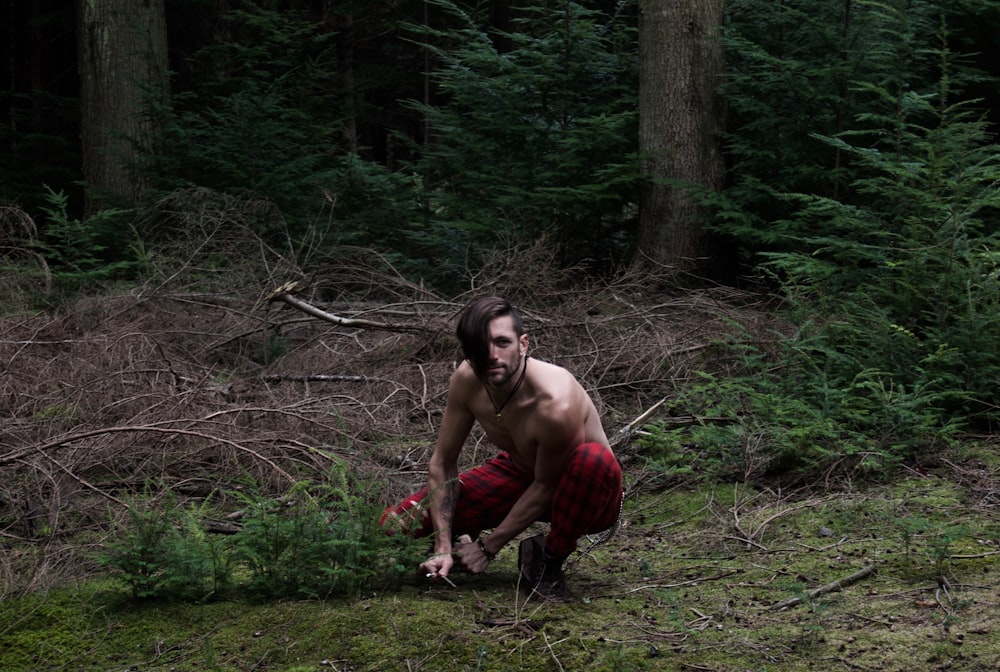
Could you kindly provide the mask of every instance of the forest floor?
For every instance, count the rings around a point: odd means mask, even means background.
[[[121,587],[93,578],[56,590],[34,593],[0,603],[0,670],[316,670],[363,671],[402,670],[707,670],[722,672],[774,670],[993,671],[1000,668],[1000,582],[997,459],[992,450],[974,451],[934,473],[908,475],[888,485],[849,491],[786,494],[734,484],[652,493],[628,501],[622,531],[607,543],[573,557],[568,574],[573,596],[562,602],[527,601],[518,589],[514,549],[502,554],[486,575],[454,575],[455,588],[414,578],[397,590],[358,598],[265,603],[225,602],[201,605],[134,604],[121,601]],[[839,580],[843,589],[810,594]]]
[[[1000,457],[988,437],[972,439],[925,467],[902,467],[875,483],[844,478],[785,487],[754,474],[709,482],[658,479],[626,438],[616,448],[625,465],[627,493],[621,530],[609,542],[590,548],[587,539],[569,562],[570,599],[557,602],[526,601],[517,585],[516,546],[511,543],[483,576],[454,575],[455,587],[414,576],[396,589],[328,600],[220,601],[197,605],[129,602],[119,581],[92,562],[136,497],[161,498],[160,487],[191,503],[231,504],[222,495],[247,478],[279,495],[297,480],[327,473],[334,460],[385,484],[367,494],[375,502],[390,503],[419,483],[443,404],[445,385],[456,355],[451,325],[466,296],[445,300],[397,278],[357,269],[326,275],[325,285],[299,297],[356,322],[332,325],[265,296],[278,282],[253,280],[254,292],[162,284],[39,310],[11,311],[0,318],[0,414],[11,420],[0,428],[0,662],[1,670],[232,671],[697,670],[714,672],[827,670],[896,672],[1000,669]],[[723,373],[732,364],[712,348],[729,337],[769,342],[776,328],[768,312],[743,296],[721,290],[653,296],[642,278],[580,292],[568,291],[547,273],[545,288],[495,269],[536,267],[523,259],[496,264],[488,291],[511,295],[525,310],[534,356],[560,363],[576,373],[592,393],[612,435],[702,369]],[[464,458],[473,464],[492,452],[479,434],[470,438]]]

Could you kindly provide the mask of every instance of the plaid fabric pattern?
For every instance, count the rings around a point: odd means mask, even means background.
[[[619,464],[611,451],[598,443],[585,443],[576,448],[554,494],[550,512],[539,520],[552,523],[545,545],[551,554],[562,557],[570,554],[576,547],[578,539],[583,535],[602,531],[614,524],[620,512],[622,492],[622,477]],[[501,452],[496,458],[459,475],[460,488],[453,523],[452,536],[467,534],[476,539],[483,530],[497,527],[532,482],[532,476],[516,468],[507,453]],[[400,504],[387,508],[382,517],[383,526],[390,520],[414,521],[416,528],[414,534],[419,537],[431,535],[433,527],[423,501],[428,495],[427,487],[403,499]]]

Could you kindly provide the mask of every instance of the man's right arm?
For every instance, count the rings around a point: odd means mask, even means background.
[[[449,383],[448,398],[436,445],[428,466],[429,513],[435,531],[434,554],[423,566],[430,572],[438,572],[442,575],[446,575],[451,566],[452,536],[452,524],[459,492],[458,471],[458,457],[475,419],[467,405],[469,372],[463,372],[461,367],[452,376]]]

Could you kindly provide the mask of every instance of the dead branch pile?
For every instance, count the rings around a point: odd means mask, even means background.
[[[673,296],[650,292],[650,277],[625,276],[601,285],[586,285],[555,269],[542,246],[498,256],[470,279],[467,293],[447,298],[409,282],[371,254],[328,264],[310,277],[273,271],[281,264],[267,264],[252,290],[199,293],[191,277],[168,273],[130,294],[86,298],[58,312],[7,314],[0,318],[0,412],[6,420],[0,428],[0,544],[69,540],[82,530],[100,530],[136,496],[170,491],[189,498],[213,494],[224,505],[226,492],[250,480],[265,491],[282,492],[296,479],[322,479],[336,459],[384,484],[373,496],[388,501],[419,483],[443,406],[447,379],[459,355],[452,330],[459,310],[473,296],[505,294],[524,310],[534,355],[574,371],[593,394],[610,432],[683,385],[695,367],[717,368],[712,343],[744,337],[733,325],[761,334],[764,313],[729,291],[715,290]],[[287,303],[265,299],[291,277],[298,282],[296,299],[347,320],[339,325],[322,320]],[[482,460],[491,450],[476,434],[466,451],[468,461]],[[372,324],[407,325],[403,331],[371,328]]]

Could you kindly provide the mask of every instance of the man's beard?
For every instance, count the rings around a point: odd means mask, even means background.
[[[502,370],[488,370],[485,377],[487,382],[494,387],[499,387],[510,381],[520,368],[524,357],[519,355],[516,368],[511,369],[504,363]]]

